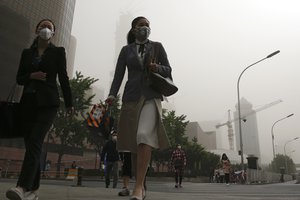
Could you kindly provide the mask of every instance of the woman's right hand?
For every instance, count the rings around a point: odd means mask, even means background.
[[[42,81],[46,81],[47,75],[48,74],[41,71],[37,71],[39,72],[34,72],[30,74],[30,79],[33,79]]]
[[[106,104],[109,105],[110,105],[114,102],[115,98],[114,96],[110,95],[105,101]]]

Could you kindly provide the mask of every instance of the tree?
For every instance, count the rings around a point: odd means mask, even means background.
[[[88,133],[88,130],[85,121],[85,119],[81,117],[81,114],[90,107],[92,100],[95,95],[88,95],[88,91],[91,89],[91,85],[97,81],[98,79],[88,77],[84,77],[80,72],[76,72],[75,77],[70,80],[70,85],[72,92],[73,104],[75,111],[73,116],[66,116],[66,111],[63,98],[61,100],[60,106],[52,127],[50,131],[51,137],[58,141],[59,147],[57,150],[58,155],[57,166],[57,176],[61,175],[60,174],[60,170],[61,162],[63,156],[69,148],[84,148],[84,141]],[[60,96],[62,96],[62,92],[60,88]]]
[[[186,152],[187,158],[187,168],[190,173],[190,175],[196,175],[200,173],[201,167],[201,160],[203,153],[204,149],[201,145],[197,144],[197,140],[196,138],[192,138],[195,139],[190,143],[186,144],[184,148]]]
[[[186,115],[184,115],[176,116],[175,111],[170,111],[168,112],[164,111],[163,114],[162,118],[164,126],[165,126],[166,132],[170,141],[171,146],[174,147],[179,143],[180,144],[183,146],[188,143],[188,139],[185,135],[185,131],[186,127],[189,122],[190,121],[186,121]]]
[[[194,137],[191,142],[188,143],[185,148],[186,148],[187,160],[187,168],[190,172],[191,177],[192,176],[196,176],[200,175],[209,176],[210,173],[213,168],[214,170],[220,161],[220,156],[210,152],[205,151],[205,149],[202,145],[198,144],[197,138]]]
[[[202,151],[201,158],[200,157],[201,167],[201,171],[198,173],[204,176],[210,176],[211,171],[215,169],[220,162],[220,156],[216,154],[210,152],[204,151]]]
[[[187,144],[188,142],[187,138],[185,135],[185,129],[189,121],[185,121],[186,117],[185,115],[177,116],[175,115],[175,111],[171,111],[167,112],[166,110],[163,110],[162,120],[171,145],[171,147],[173,147],[175,147],[177,143],[179,143],[183,146]],[[152,154],[152,158],[151,165],[153,160],[159,170],[161,164],[162,165],[163,165],[169,161],[172,151],[172,148],[171,148],[171,149],[163,150],[164,151],[158,150],[154,150]]]
[[[285,172],[291,173],[295,173],[296,172],[296,168],[295,164],[292,159],[288,156],[280,154],[277,154],[275,158],[274,158],[269,166],[269,170],[276,173],[280,173],[280,168],[286,168],[286,164],[287,165],[287,169],[285,169]]]
[[[195,136],[192,140],[192,142],[189,142],[187,137],[185,134],[186,127],[190,121],[186,121],[186,115],[176,116],[175,111],[169,111],[163,110],[163,115],[162,119],[172,148],[162,151],[158,150],[154,150],[152,156],[152,160],[155,162],[158,169],[160,165],[169,162],[174,147],[179,143],[185,151],[187,156],[187,170],[189,174],[193,176],[202,175],[209,175],[210,169],[216,167],[220,160],[220,156],[213,153],[207,152],[202,145],[198,144],[197,138]]]

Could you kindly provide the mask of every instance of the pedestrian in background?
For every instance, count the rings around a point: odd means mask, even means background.
[[[225,175],[222,164],[220,164],[218,169],[219,177],[219,183],[224,183]]]
[[[215,181],[215,176],[214,172],[215,174],[215,169],[212,167],[210,167],[209,170],[209,181],[210,183],[214,183]]]
[[[49,172],[51,169],[51,161],[49,160],[47,160],[45,166],[44,173],[44,177],[49,178],[50,176],[49,177]]]
[[[119,154],[116,147],[117,143],[117,132],[113,131],[112,136],[111,134],[111,139],[107,141],[103,148],[101,155],[101,162],[104,162],[104,158],[105,160],[105,180],[106,188],[108,188],[110,184],[110,177],[113,176],[113,188],[115,188],[117,187],[118,179],[118,163],[120,159],[119,158]]]
[[[224,175],[226,185],[229,185],[230,177],[231,166],[230,161],[225,153],[223,153],[221,159],[221,163]]]
[[[158,148],[163,149],[169,147],[169,142],[161,119],[162,111],[161,101],[163,100],[163,95],[151,87],[149,83],[149,73],[156,72],[165,77],[171,77],[171,68],[165,51],[161,43],[152,41],[148,39],[150,32],[150,22],[144,17],[137,17],[132,21],[130,30],[127,36],[127,45],[123,47],[119,55],[111,88],[106,102],[110,104],[116,97],[122,82],[127,66],[128,74],[128,79],[124,91],[122,99],[122,105],[118,129],[118,147],[119,151],[127,151],[131,152],[132,157],[136,173],[136,181],[131,200],[142,200],[145,196],[145,190],[144,185],[145,177],[151,157],[152,148]]]
[[[77,167],[76,161],[73,161],[71,165],[71,169],[76,169]]]
[[[171,159],[171,166],[172,166],[175,173],[175,188],[182,188],[182,181],[184,170],[185,166],[186,168],[186,164],[187,158],[186,160],[186,155],[180,144],[177,144],[176,149],[172,152]]]
[[[131,153],[129,152],[120,152],[120,158],[122,162],[122,174],[123,186],[122,190],[117,194],[120,196],[128,196],[130,195],[129,186],[129,182],[132,176],[132,168]]]
[[[72,97],[66,67],[66,55],[64,47],[57,47],[50,42],[55,33],[55,25],[50,19],[42,19],[37,25],[35,31],[37,36],[30,48],[23,50],[16,78],[18,84],[24,86],[23,93],[20,101],[22,122],[25,125],[21,128],[24,132],[24,140],[26,150],[22,167],[16,187],[9,189],[6,193],[6,197],[11,200],[29,200],[33,199],[37,200],[38,196],[37,192],[40,185],[40,176],[41,168],[40,163],[41,151],[45,136],[50,128],[56,115],[60,102],[57,81],[57,77],[62,89],[65,105],[67,109],[67,114],[72,114],[74,110],[72,103]]]

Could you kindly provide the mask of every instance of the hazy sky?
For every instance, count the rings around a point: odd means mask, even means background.
[[[276,124],[274,130],[276,151],[283,154],[284,144],[288,141],[300,135],[300,96],[299,92],[300,82],[300,55],[300,1],[294,0],[174,0],[112,0],[108,1],[100,0],[77,0],[72,33],[77,39],[75,70],[81,71],[84,75],[98,78],[97,87],[102,88],[106,97],[111,83],[111,74],[115,67],[116,53],[118,54],[122,46],[126,44],[126,36],[133,18],[141,15],[147,17],[150,22],[151,31],[150,40],[160,41],[166,49],[173,72],[174,82],[179,86],[179,91],[170,100],[176,107],[177,115],[186,114],[189,121],[203,121],[216,120],[222,122],[227,121],[227,109],[235,110],[237,100],[237,79],[242,70],[251,64],[265,57],[276,50],[281,50],[279,54],[252,67],[242,76],[240,84],[240,95],[252,103],[254,109],[280,99],[284,101],[283,102],[257,113],[258,126],[262,160],[268,162],[272,159],[271,128],[274,122],[292,113],[296,114]],[[296,163],[300,163],[300,139],[286,145],[286,153],[293,158]],[[227,128],[223,127],[218,133],[223,135],[224,148],[228,148],[227,135]]]

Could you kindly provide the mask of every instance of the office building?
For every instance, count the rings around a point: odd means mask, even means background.
[[[192,142],[195,138],[196,139],[198,144],[200,144],[207,150],[215,149],[217,148],[217,144],[216,131],[212,129],[205,129],[205,131],[202,127],[202,125],[200,126],[198,122],[189,122],[186,128],[186,134],[188,138],[188,141]]]
[[[260,158],[260,149],[258,133],[257,121],[256,112],[253,108],[252,104],[249,102],[244,98],[243,97],[240,101],[241,114],[242,118],[243,119],[241,123],[242,127],[241,126],[242,130],[243,153],[247,155],[248,156],[254,156]],[[238,120],[234,122],[236,145],[238,151],[240,151],[240,140],[239,125]],[[235,111],[234,116],[234,118],[238,118],[238,111]],[[236,104],[236,108],[237,110],[237,106]],[[247,117],[242,117],[245,116]]]

